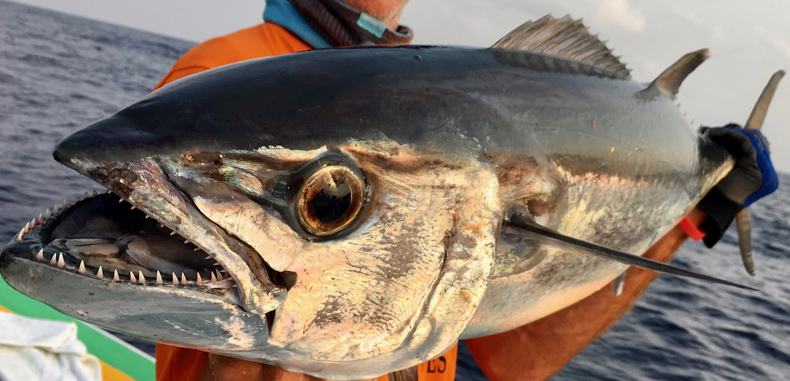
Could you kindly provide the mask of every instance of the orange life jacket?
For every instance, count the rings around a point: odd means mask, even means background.
[[[287,54],[311,49],[311,47],[277,24],[269,23],[264,23],[226,35],[208,40],[194,47],[178,60],[168,74],[156,85],[155,90],[173,81],[196,73],[236,62],[252,59]]]
[[[207,70],[240,61],[310,50],[311,47],[279,25],[268,22],[223,36],[211,39],[198,45],[189,51],[175,63],[170,72],[157,84],[156,89],[181,78]],[[156,378],[160,381],[200,380],[208,361],[208,354],[202,351],[158,344],[156,350]],[[419,381],[449,381],[455,378],[457,351],[457,345],[437,359],[423,363],[418,366]],[[388,375],[380,376],[378,381],[388,381]]]

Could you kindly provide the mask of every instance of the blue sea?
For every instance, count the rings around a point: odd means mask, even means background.
[[[753,241],[758,275],[750,279],[741,265],[735,236],[731,230],[712,251],[698,243],[688,242],[676,257],[675,265],[712,274],[760,288],[761,292],[752,292],[668,276],[661,276],[632,310],[611,329],[571,361],[554,379],[561,380],[785,380],[790,379],[790,226],[790,176],[782,174],[780,190],[770,198],[753,206]],[[50,158],[52,148],[59,139],[82,126],[116,111],[146,94],[193,43],[0,0],[0,242],[7,242],[28,221],[47,207],[99,186],[60,165]],[[485,380],[467,350],[462,346],[457,380]],[[141,340],[127,339],[151,353],[154,346]]]

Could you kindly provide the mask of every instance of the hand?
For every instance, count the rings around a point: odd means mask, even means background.
[[[711,140],[728,150],[736,160],[734,169],[715,187],[731,200],[745,208],[757,200],[775,191],[778,186],[778,178],[771,161],[768,143],[759,130],[742,128],[736,125],[730,125],[720,128],[713,128],[703,127],[700,131]]]
[[[724,127],[716,128],[703,127],[699,130],[704,136],[726,149],[735,158],[735,165],[729,174],[723,179],[703,198],[698,207],[706,213],[708,217],[701,227],[706,233],[705,242],[708,247],[712,247],[719,239],[730,224],[737,213],[759,199],[775,191],[778,187],[778,178],[771,161],[768,143],[759,130],[742,128],[736,125],[732,124]]]

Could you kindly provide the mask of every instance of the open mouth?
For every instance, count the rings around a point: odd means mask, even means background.
[[[26,224],[13,240],[26,245],[30,249],[16,252],[27,259],[87,277],[102,279],[106,282],[122,282],[135,284],[144,287],[167,287],[180,288],[222,296],[238,306],[243,306],[237,283],[233,276],[208,253],[190,241],[134,207],[113,193],[99,194],[94,192],[91,197],[87,193],[70,204],[66,202],[46,211]],[[280,278],[274,270],[261,261],[269,279],[277,282]]]

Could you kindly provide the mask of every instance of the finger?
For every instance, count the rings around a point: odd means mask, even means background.
[[[753,130],[760,141],[764,150],[770,154],[770,145],[768,139],[762,134],[760,130]]]
[[[712,141],[726,149],[735,159],[739,159],[756,155],[756,150],[755,145],[759,144],[757,140],[753,141],[749,134],[743,129],[735,127],[724,127],[722,128],[712,128],[708,130],[706,136]]]
[[[752,145],[755,150],[766,151],[766,146],[761,138],[762,137],[759,131],[754,129],[744,129],[743,132],[749,139]]]

